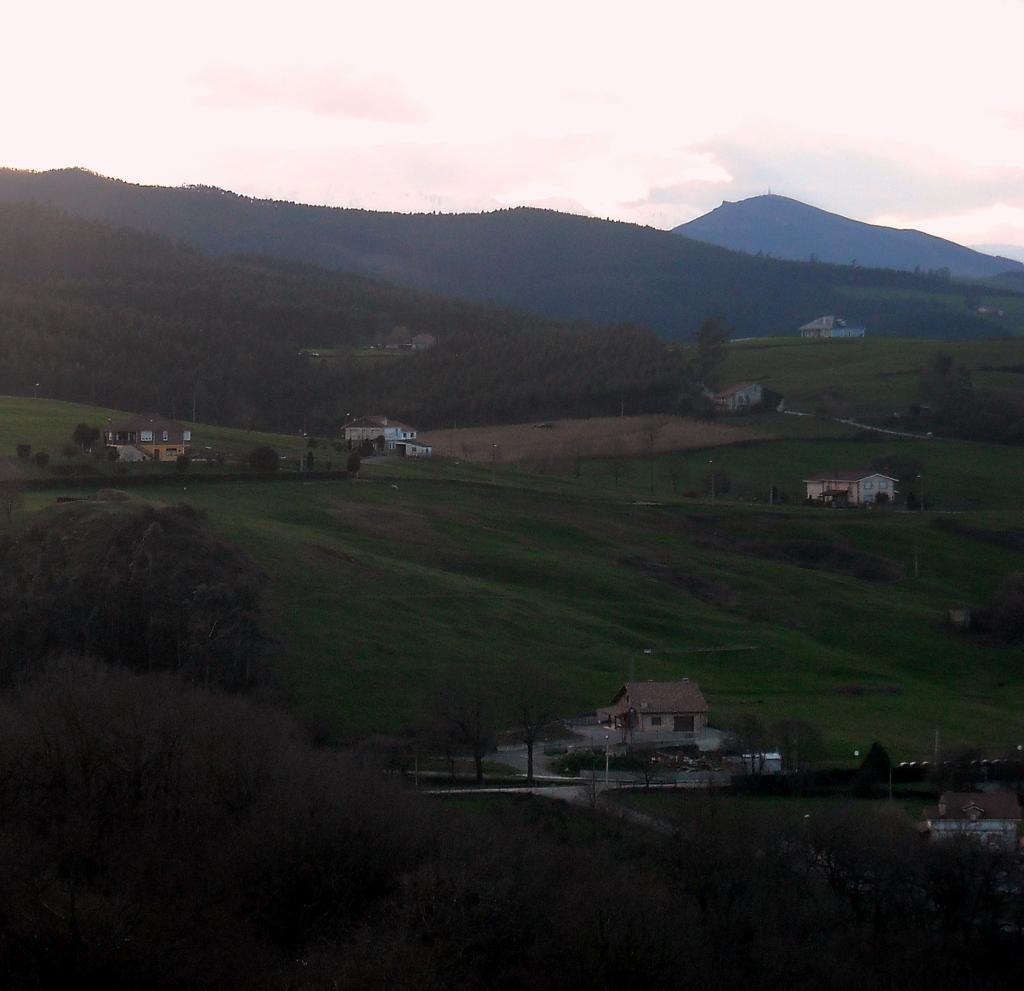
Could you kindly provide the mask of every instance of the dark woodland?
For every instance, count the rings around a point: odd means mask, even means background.
[[[679,353],[641,328],[558,323],[510,310],[446,299],[298,264],[263,258],[208,259],[195,249],[156,236],[71,217],[33,204],[0,208],[0,393],[42,396],[187,417],[195,406],[200,421],[289,432],[303,427],[320,434],[334,432],[346,414],[384,413],[411,420],[421,427],[552,417],[670,410],[678,400],[683,366]],[[438,341],[429,351],[381,355],[352,348],[423,334]],[[316,348],[342,350],[320,360],[307,353]]]

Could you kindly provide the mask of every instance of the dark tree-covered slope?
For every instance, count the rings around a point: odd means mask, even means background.
[[[305,425],[319,432],[334,431],[347,412],[383,412],[416,419],[422,427],[458,420],[463,423],[617,412],[624,397],[632,411],[668,408],[680,389],[681,359],[650,332],[636,328],[561,324],[515,311],[452,300],[300,264],[256,257],[209,259],[197,250],[154,235],[66,215],[37,205],[0,205],[0,393],[46,396],[128,409],[184,413],[195,398],[208,421],[289,431]],[[431,351],[373,362],[350,348],[389,334],[397,327],[438,339]],[[341,349],[327,361],[299,353],[310,347]]]
[[[412,215],[320,207],[252,199],[210,187],[165,188],[136,185],[73,169],[41,173],[0,170],[0,202],[36,201],[85,216],[169,235],[214,254],[253,253],[289,258],[435,292],[518,307],[555,318],[644,325],[669,338],[686,340],[704,317],[719,313],[743,336],[788,333],[822,313],[836,313],[867,324],[874,335],[973,337],[1020,332],[1012,307],[1005,318],[980,316],[963,302],[963,289],[945,280],[898,272],[757,258],[649,228],[534,209],[518,209],[467,215]]]
[[[954,276],[985,278],[1012,271],[1024,273],[1024,264],[1009,258],[994,257],[941,238],[911,229],[897,229],[856,221],[783,196],[769,194],[753,197],[737,202],[726,202],[708,213],[674,229],[675,233],[703,242],[753,254],[761,253],[783,259],[806,261],[814,258],[822,262],[878,268],[924,271],[946,269]]]

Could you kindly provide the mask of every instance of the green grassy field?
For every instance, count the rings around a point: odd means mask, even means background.
[[[66,461],[62,453],[63,448],[71,443],[71,436],[78,423],[85,422],[103,431],[109,418],[115,422],[133,415],[125,412],[46,399],[31,399],[0,396],[0,457],[14,457],[17,444],[30,442],[33,451],[48,451],[54,464]],[[284,455],[295,459],[306,452],[306,438],[272,434],[201,424],[193,425],[193,451],[196,456],[222,454],[230,458],[244,457],[254,446],[268,444]]]
[[[724,384],[753,380],[784,395],[788,409],[814,412],[821,408],[839,415],[874,417],[887,415],[920,401],[918,375],[940,350],[949,354],[972,371],[975,386],[998,389],[1024,398],[1024,373],[992,370],[1024,366],[1024,339],[967,341],[940,341],[869,338],[858,340],[806,340],[795,337],[743,341],[730,345],[719,377]]]
[[[617,479],[606,461],[537,474],[520,465],[491,466],[374,458],[358,480],[192,486],[132,490],[134,499],[187,500],[205,512],[214,532],[245,547],[270,577],[265,621],[275,640],[273,662],[297,711],[331,724],[339,737],[399,731],[429,719],[432,698],[446,672],[480,666],[500,671],[521,657],[543,662],[564,686],[575,712],[604,704],[625,677],[698,679],[710,700],[712,724],[723,725],[745,711],[769,721],[796,715],[822,724],[832,757],[839,760],[879,739],[898,760],[928,755],[937,726],[944,740],[1003,750],[1024,741],[1024,667],[1020,649],[995,646],[949,631],[943,620],[949,604],[986,601],[1007,573],[1022,568],[1021,553],[935,524],[946,518],[991,531],[1020,530],[1024,469],[1019,449],[954,442],[905,442],[924,463],[929,495],[940,508],[967,507],[963,514],[823,510],[762,502],[770,483],[794,492],[803,473],[814,468],[863,463],[893,443],[797,438],[627,463]],[[0,406],[0,444],[26,439],[40,447],[93,411],[23,400]],[[709,459],[731,476],[732,489],[712,503],[700,486]],[[18,518],[53,502],[59,491],[27,494]],[[254,434],[211,430],[209,435],[248,449]],[[830,551],[814,568],[802,557],[808,545]]]
[[[640,458],[617,464],[607,459],[590,461],[581,468],[581,477],[596,487],[615,489],[617,472],[619,490],[639,498],[668,498],[679,494],[710,495],[710,476],[713,471],[718,479],[717,493],[740,502],[767,502],[772,484],[791,503],[804,500],[802,480],[812,473],[840,468],[869,468],[876,460],[894,458],[917,465],[914,478],[900,486],[901,498],[911,491],[919,498],[923,486],[928,505],[937,510],[954,511],[972,509],[1019,510],[1024,489],[1024,457],[1019,447],[952,440],[907,440],[867,434],[867,439],[803,438],[734,445],[662,456],[654,459]]]

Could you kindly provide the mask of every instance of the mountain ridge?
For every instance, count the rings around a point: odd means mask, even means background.
[[[668,339],[686,340],[707,316],[718,315],[735,328],[737,337],[787,334],[821,313],[836,313],[868,326],[872,334],[964,338],[1023,333],[1022,308],[996,305],[1006,316],[982,316],[963,303],[964,288],[941,278],[924,278],[901,272],[759,258],[651,228],[524,207],[484,214],[399,214],[256,199],[208,186],[169,187],[143,186],[77,169],[35,173],[0,169],[0,202],[34,201],[69,213],[188,242],[209,255],[252,254],[285,258],[470,301],[510,306],[551,319],[603,324],[639,323]]]
[[[1015,271],[1024,272],[1024,264],[1011,258],[989,255],[949,240],[910,228],[892,228],[856,220],[777,194],[764,194],[738,201],[726,201],[708,213],[673,229],[673,233],[728,249],[798,261],[814,261],[907,271],[948,270],[954,277],[987,278]]]

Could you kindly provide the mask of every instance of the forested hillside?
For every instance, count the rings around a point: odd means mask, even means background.
[[[461,302],[294,263],[254,257],[209,259],[196,249],[153,235],[73,217],[36,205],[2,205],[0,219],[0,392],[48,397],[183,416],[195,405],[204,421],[289,431],[302,427],[327,433],[348,413],[385,412],[429,425],[571,415],[668,408],[679,394],[682,359],[647,331],[628,327],[603,328],[558,323],[506,309]],[[396,331],[433,335],[438,343],[429,351],[380,359],[352,348]],[[324,349],[323,360],[300,353],[311,348]]]
[[[153,231],[192,243],[211,254],[254,253],[281,256],[435,292],[519,307],[555,318],[644,325],[671,339],[687,339],[703,317],[719,314],[736,327],[737,337],[789,333],[821,313],[835,313],[867,325],[873,335],[967,338],[1024,332],[1024,299],[1005,287],[968,288],[943,278],[865,268],[756,258],[653,229],[535,209],[518,209],[467,215],[404,215],[256,200],[211,187],[144,187],[75,170],[34,173],[0,170],[0,202],[35,201],[110,222]],[[981,302],[994,308],[984,316],[976,311]]]

